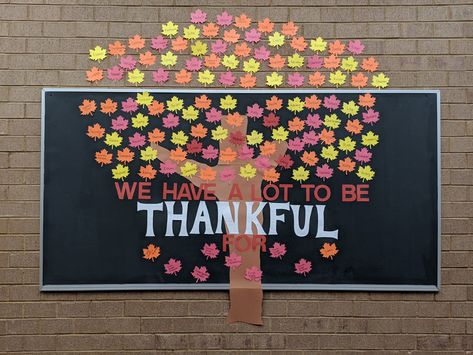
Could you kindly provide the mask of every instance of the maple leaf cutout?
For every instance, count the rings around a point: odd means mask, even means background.
[[[249,281],[257,281],[255,282],[261,281],[262,275],[263,273],[258,267],[254,266],[250,267],[252,268],[247,268],[245,271],[245,273],[244,278]]]
[[[199,267],[197,266],[196,265],[191,274],[196,280],[196,283],[200,282],[204,282],[207,281],[210,275],[205,266]]]
[[[301,258],[298,262],[294,264],[295,268],[295,273],[304,275],[305,277],[312,269],[312,263],[303,258]]]
[[[160,253],[160,247],[158,247],[153,244],[150,244],[146,247],[148,248],[143,248],[143,258],[147,260],[155,261],[155,259],[159,257]]]
[[[331,243],[324,243],[321,249],[320,250],[322,257],[328,259],[329,257],[332,261],[333,257],[340,251],[336,248],[336,244],[335,243],[329,244]]]
[[[235,253],[231,253],[229,256],[225,256],[225,266],[230,267],[228,268],[234,269],[238,268],[240,266],[242,261],[242,257]]]
[[[182,269],[182,265],[180,260],[175,260],[177,259],[170,258],[168,262],[169,263],[164,264],[165,272],[165,274],[172,275],[176,276],[178,272]]]
[[[282,259],[282,258],[286,253],[287,252],[285,244],[280,244],[282,243],[275,242],[273,245],[273,247],[269,248],[270,253],[272,258],[277,258]]]

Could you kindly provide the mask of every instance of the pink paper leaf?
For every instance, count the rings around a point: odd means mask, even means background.
[[[304,150],[304,143],[301,138],[297,137],[293,139],[289,139],[288,145],[288,149],[291,151],[300,152]]]
[[[256,103],[255,103],[251,106],[247,106],[247,117],[250,118],[256,119],[257,118],[261,118],[263,114],[263,108],[261,107]]]
[[[314,131],[310,130],[311,131],[305,132],[303,134],[303,140],[304,144],[308,144],[308,145],[312,146],[317,144],[320,138],[318,134]]]
[[[220,173],[220,180],[223,182],[228,182],[234,180],[236,176],[236,173],[234,169],[229,167],[225,167]]]
[[[278,116],[272,112],[271,111],[268,115],[263,117],[263,126],[270,128],[279,126],[280,122],[280,120],[279,116]]]
[[[219,75],[219,83],[226,87],[234,85],[236,78],[231,71],[226,71],[228,72],[224,72]]]
[[[158,36],[151,39],[151,48],[156,50],[159,52],[167,48],[168,44],[168,39],[164,37],[161,35]]]
[[[177,274],[182,268],[181,262],[180,260],[176,260],[172,258],[170,258],[168,262],[169,263],[164,264],[165,272],[165,274],[172,275],[177,275]]]
[[[205,159],[209,160],[213,160],[217,158],[219,153],[218,149],[217,149],[211,145],[210,145],[207,147],[202,149],[202,158]]]
[[[316,128],[320,128],[321,124],[322,126],[322,121],[319,114],[308,114],[307,116],[306,123],[309,127]]]
[[[170,160],[166,160],[160,164],[160,172],[168,177],[172,174],[176,172],[177,166],[177,164]]]
[[[186,60],[186,69],[192,72],[194,72],[199,71],[202,67],[202,61],[195,57],[189,58],[191,59]]]
[[[227,43],[220,39],[211,44],[211,52],[215,54],[222,54],[226,52],[227,48]]]
[[[152,80],[157,83],[164,83],[168,81],[169,79],[169,73],[165,70],[162,68],[160,68],[155,71],[153,71],[152,76]]]
[[[256,43],[260,41],[261,37],[261,33],[257,30],[254,28],[249,31],[246,31],[245,34],[245,40],[250,43]]]
[[[323,164],[322,166],[318,166],[316,170],[316,176],[324,180],[329,178],[332,177],[333,173],[333,169],[328,166],[328,164]]]
[[[198,24],[205,23],[207,19],[207,14],[200,9],[197,9],[197,10],[191,13],[191,22],[195,24]]]
[[[262,156],[258,156],[255,160],[255,165],[257,169],[264,170],[269,169],[272,165],[268,157]]]
[[[355,160],[356,160],[362,163],[369,163],[372,157],[372,153],[365,147],[359,150],[358,148],[355,152]]]
[[[353,41],[349,41],[349,43],[347,49],[347,50],[353,54],[358,55],[362,53],[365,47],[361,42],[360,40],[355,40]]]
[[[252,268],[247,268],[245,271],[245,273],[244,278],[249,281],[261,281],[262,275],[263,274],[261,270],[257,267],[255,266],[250,267]]]
[[[122,111],[127,113],[131,113],[136,111],[137,109],[138,111],[138,105],[134,99],[130,97],[125,101],[122,101],[121,103],[122,107]]]
[[[206,112],[205,114],[206,116],[206,121],[211,123],[220,122],[222,117],[222,111],[218,110],[215,108],[211,108],[211,110]]]
[[[221,26],[228,26],[232,24],[233,22],[233,16],[232,16],[225,11],[221,13],[223,14],[217,15],[217,24]]]
[[[282,259],[282,258],[286,253],[287,252],[285,244],[280,244],[282,243],[275,242],[273,245],[273,247],[269,248],[271,258],[277,258]]]
[[[133,136],[129,137],[129,144],[130,146],[135,148],[139,148],[145,145],[146,141],[146,137],[145,136],[140,134],[137,131]]]
[[[298,262],[294,264],[295,266],[295,273],[299,274],[303,274],[305,277],[312,269],[312,263],[303,258],[301,258]]]
[[[338,109],[340,105],[340,102],[335,95],[330,95],[332,96],[326,97],[325,96],[324,101],[323,106],[330,110],[330,111]]]
[[[363,122],[372,125],[377,122],[379,121],[379,112],[372,110],[374,109],[370,109],[366,112],[363,112],[362,114],[363,118]]]
[[[238,158],[242,160],[248,160],[253,158],[254,154],[254,148],[251,148],[246,145],[245,145],[241,147],[238,153]]]
[[[107,78],[110,80],[117,81],[122,79],[124,74],[124,70],[120,67],[117,65],[116,65],[111,68],[107,69]]]
[[[299,73],[291,73],[293,74],[289,74],[288,77],[287,81],[288,85],[295,88],[298,87],[302,86],[304,82],[304,76],[303,76]]]
[[[201,250],[201,251],[206,257],[208,259],[213,259],[217,258],[217,257],[220,252],[215,243],[207,244],[206,242]]]
[[[314,56],[309,56],[307,59],[307,68],[312,69],[318,69],[322,68],[323,64],[323,58],[317,55],[312,55]]]
[[[190,274],[196,279],[196,283],[199,282],[203,282],[207,281],[210,275],[205,266],[200,266],[202,267],[195,266],[192,273]]]
[[[242,261],[242,257],[235,253],[231,253],[229,256],[225,256],[225,266],[230,267],[228,268],[234,269],[238,268],[240,266]]]
[[[119,66],[127,70],[132,70],[136,67],[137,61],[130,55],[119,58],[120,59]]]
[[[123,130],[127,129],[129,121],[125,119],[120,115],[121,116],[116,117],[116,119],[112,119],[112,123],[111,127],[112,129],[120,132]]]
[[[260,46],[254,50],[254,58],[257,60],[261,61],[265,61],[269,59],[271,53],[270,52],[265,46]]]

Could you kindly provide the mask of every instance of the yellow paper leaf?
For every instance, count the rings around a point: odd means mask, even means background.
[[[346,75],[344,74],[339,70],[335,71],[337,72],[331,73],[330,72],[330,77],[329,82],[332,84],[337,86],[342,85],[345,83],[346,79]]]
[[[355,71],[356,70],[358,66],[358,62],[351,56],[350,57],[342,59],[342,61],[341,68],[346,71],[349,72]]]
[[[192,45],[191,46],[191,54],[198,57],[206,55],[208,50],[208,45],[205,43],[199,40]]]
[[[132,118],[132,126],[135,128],[143,129],[144,127],[148,126],[149,122],[148,116],[143,115],[142,113],[139,113],[136,115],[137,116]]]
[[[105,144],[112,147],[118,147],[121,145],[123,138],[116,132],[114,132],[110,134],[107,133],[105,137]]]
[[[174,132],[172,133],[171,142],[176,145],[181,146],[185,145],[186,144],[188,140],[188,136],[182,131],[177,131],[179,132]]]
[[[251,146],[252,145],[258,145],[262,143],[263,139],[264,138],[262,133],[255,130],[253,130],[250,134],[246,136],[247,140],[247,144]]]
[[[155,97],[151,96],[149,92],[145,91],[145,92],[137,94],[137,99],[135,100],[139,105],[146,106],[150,105],[153,102],[154,98]]]
[[[361,178],[363,182],[367,181],[371,181],[374,177],[375,173],[369,165],[367,165],[363,167],[361,166],[359,166],[356,175]]]
[[[157,159],[157,151],[149,146],[144,149],[140,151],[140,159],[144,161],[150,162],[156,159]]]
[[[191,177],[197,174],[197,164],[191,162],[187,162],[180,168],[181,174],[182,176],[187,177]]]
[[[289,132],[283,127],[282,126],[275,129],[273,129],[272,132],[272,138],[273,140],[281,142],[282,141],[286,141],[288,137]]]
[[[288,57],[288,64],[287,64],[289,68],[299,68],[303,66],[304,64],[304,57],[297,53],[294,54]]]
[[[192,24],[187,27],[184,28],[183,31],[184,32],[183,37],[188,40],[194,40],[198,38],[199,38],[200,32],[200,30],[194,25]]]
[[[183,109],[182,112],[182,118],[188,121],[193,121],[197,119],[199,114],[199,112],[195,107],[191,105],[187,109]]]
[[[204,85],[209,85],[213,83],[215,79],[215,75],[207,69],[205,71],[201,72],[198,73],[198,82]]]
[[[172,100],[167,100],[166,105],[167,103],[167,109],[172,112],[176,112],[182,110],[183,108],[183,104],[184,104],[183,100],[175,96],[174,96],[170,99]]]
[[[354,150],[356,146],[356,142],[351,138],[348,136],[340,140],[338,145],[339,149],[345,152],[345,153],[350,152]]]
[[[320,156],[329,161],[335,160],[337,158],[339,151],[336,149],[331,145],[325,147],[323,147]]]
[[[288,107],[287,105],[288,110],[294,113],[301,112],[304,110],[305,102],[300,99],[299,97],[295,97],[294,99],[289,99],[288,102]]]
[[[285,40],[285,36],[278,32],[273,32],[275,33],[269,36],[268,35],[269,46],[278,48],[284,45]]]
[[[389,82],[390,79],[384,73],[380,73],[376,75],[373,75],[371,85],[377,88],[385,88],[388,86]]]
[[[99,46],[97,46],[93,49],[89,50],[89,57],[91,60],[98,61],[104,60],[106,57],[106,49],[103,48]]]
[[[352,100],[347,103],[343,103],[343,107],[341,111],[345,114],[350,117],[355,115],[357,114],[359,110],[359,106]]]
[[[224,56],[222,60],[222,65],[228,69],[235,69],[237,68],[239,64],[239,59],[238,61],[237,57],[233,54],[229,55],[224,55]]]
[[[315,52],[321,52],[325,51],[327,46],[327,42],[322,39],[324,38],[318,37],[314,40],[313,38],[310,42],[310,49]]]
[[[219,126],[212,130],[211,133],[212,139],[219,141],[226,139],[228,136],[228,130],[222,127],[223,126]]]
[[[128,73],[128,82],[129,82],[136,85],[143,82],[144,80],[144,73],[139,70],[140,69],[135,68],[133,71],[129,72]]]
[[[266,76],[266,85],[270,87],[278,87],[282,85],[283,81],[283,76],[275,72],[270,73],[272,74]]]
[[[303,166],[299,166],[298,168],[293,170],[292,173],[292,179],[296,181],[301,182],[308,180],[309,176],[309,170],[305,169]]]
[[[362,135],[362,144],[371,148],[372,147],[378,144],[379,140],[379,136],[374,134],[372,131],[370,131],[366,134]]]
[[[226,95],[225,97],[220,99],[220,108],[227,111],[235,109],[237,104],[237,99],[234,98],[230,95]]]
[[[172,21],[168,21],[166,24],[162,24],[162,29],[161,33],[165,36],[170,37],[175,36],[178,32],[178,25],[173,23]]]
[[[161,64],[169,68],[173,66],[177,63],[177,56],[170,51],[166,52],[166,53],[161,55]]]
[[[255,168],[250,164],[249,163],[245,165],[241,167],[240,166],[239,175],[247,180],[249,180],[255,176],[256,174],[256,168]]]
[[[117,168],[112,169],[112,174],[114,179],[119,180],[117,179],[122,179],[122,180],[128,176],[129,174],[129,168],[126,166],[121,165],[123,164],[119,164],[115,167]]]
[[[253,58],[243,62],[243,70],[248,73],[255,73],[259,71],[260,67],[260,63]]]
[[[338,128],[340,125],[341,121],[335,113],[330,115],[325,115],[324,121],[324,125],[329,128],[334,129]]]

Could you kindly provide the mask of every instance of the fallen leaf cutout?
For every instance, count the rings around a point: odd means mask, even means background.
[[[377,122],[379,121],[379,112],[374,111],[373,109],[370,109],[366,112],[362,112],[363,122],[372,125]]]
[[[156,100],[154,100],[149,104],[147,105],[148,111],[149,114],[153,116],[159,116],[163,113],[165,108],[164,103],[160,102]]]
[[[295,118],[289,121],[288,122],[288,130],[291,132],[299,132],[303,130],[305,125],[304,121],[297,117],[295,117]]]
[[[112,100],[109,98],[100,104],[101,107],[100,112],[105,113],[103,114],[108,114],[109,116],[117,111],[117,103]]]
[[[219,28],[220,27],[213,23],[210,23],[203,26],[203,31],[202,31],[204,36],[209,38],[213,38],[217,36],[218,36]]]
[[[269,59],[271,52],[263,45],[259,47],[254,49],[254,58],[257,60],[261,61],[265,61]]]
[[[268,44],[269,46],[278,48],[284,45],[285,40],[285,36],[282,34],[278,32],[274,32],[273,34],[268,36]]]
[[[318,37],[316,39],[312,39],[310,42],[310,49],[315,52],[321,52],[325,51],[327,46],[327,42],[322,39],[324,38]]]
[[[215,69],[219,67],[221,61],[219,56],[218,56],[214,53],[204,57],[204,66],[208,68]]]
[[[203,71],[205,72],[199,72],[198,75],[198,82],[204,85],[204,86],[209,85],[213,83],[215,79],[215,75],[208,70]]]
[[[330,73],[329,82],[337,87],[344,84],[346,80],[346,75],[344,74],[339,70],[338,70],[334,73]]]
[[[129,72],[128,73],[128,82],[129,82],[136,85],[143,82],[144,80],[144,73],[140,71],[141,70],[135,68],[133,71]]]
[[[359,106],[352,100],[347,103],[343,103],[342,109],[341,111],[349,117],[353,116],[357,114],[359,110]]]
[[[330,161],[334,160],[338,157],[339,151],[336,149],[331,145],[325,147],[324,148],[323,146],[320,154],[320,156],[328,161]]]
[[[240,83],[240,87],[245,88],[252,88],[256,86],[256,77],[254,76],[249,73],[246,74],[240,77],[239,81]]]
[[[293,170],[292,175],[292,179],[301,183],[307,180],[308,180],[309,176],[309,170],[308,170],[301,166],[297,167],[299,168]]]
[[[274,23],[269,20],[271,19],[268,18],[262,19],[264,20],[258,22],[258,31],[259,31],[266,34],[272,32],[274,28]]]
[[[161,61],[160,59],[161,65],[162,65],[168,68],[173,67],[177,62],[177,56],[170,51],[169,51],[164,54],[161,55]]]
[[[249,281],[253,281],[257,282],[261,281],[263,273],[258,267],[254,266],[251,267],[246,269],[245,272],[244,278]]]
[[[247,41],[249,43],[257,43],[259,42],[261,38],[261,33],[256,29],[254,28],[250,30],[245,32],[245,41]]]
[[[249,27],[250,27],[251,23],[251,18],[250,18],[245,14],[244,13],[239,16],[236,16],[235,19],[235,26],[240,29],[245,29]]]
[[[187,155],[187,153],[180,147],[170,151],[170,159],[177,162],[181,162],[185,160]]]
[[[300,99],[299,97],[296,97],[292,99],[288,99],[288,103],[287,108],[288,110],[294,113],[302,112],[304,110],[305,102]]]
[[[180,36],[171,41],[171,49],[176,52],[181,52],[187,49],[188,47],[188,41],[182,37]]]
[[[234,127],[240,127],[244,120],[244,117],[243,117],[237,112],[233,113],[229,113],[227,116],[226,122],[231,126]]]
[[[234,85],[236,78],[231,71],[227,71],[227,72],[220,73],[219,78],[219,83],[226,87]]]
[[[193,56],[200,57],[204,56],[208,51],[208,45],[205,43],[199,40],[196,40],[191,46],[191,53]]]
[[[136,103],[140,104],[138,105],[146,106],[151,104],[154,98],[153,97],[148,91],[144,91],[143,93],[137,93]]]
[[[137,128],[141,130],[149,125],[149,118],[141,113],[139,113],[134,117],[132,117],[132,127]]]
[[[315,73],[309,75],[309,84],[312,86],[318,87],[322,86],[325,82],[326,78],[325,77],[322,73],[318,72],[315,72]]]
[[[119,62],[119,66],[124,69],[128,70],[132,70],[136,67],[137,61],[130,55],[122,57],[121,57]]]
[[[200,29],[199,29],[195,26],[192,24],[187,27],[184,27],[183,32],[183,37],[188,40],[195,40],[198,38],[199,38],[200,33]]]
[[[197,166],[195,163],[187,162],[182,166],[180,167],[181,175],[188,178],[195,176],[197,173]]]
[[[107,151],[106,149],[102,149],[101,151],[95,153],[95,161],[101,165],[101,166],[111,164],[112,160],[112,154]]]
[[[103,137],[105,132],[105,130],[104,128],[100,126],[101,125],[97,123],[92,126],[88,126],[87,135],[88,136],[96,141],[98,139]]]
[[[176,259],[170,258],[168,262],[164,264],[165,272],[165,274],[172,275],[176,276],[179,271],[181,271],[182,267],[181,261]]]
[[[367,76],[366,76],[361,72],[351,76],[351,84],[353,87],[360,88],[365,87],[367,86],[368,78]]]
[[[171,142],[176,145],[181,146],[185,145],[186,144],[188,140],[188,136],[182,131],[177,131],[179,132],[173,132],[172,135]]]
[[[161,35],[159,35],[151,39],[151,43],[150,47],[153,49],[158,51],[159,52],[167,48],[168,44],[168,39],[165,38]]]
[[[225,140],[228,136],[228,130],[222,127],[223,126],[218,126],[217,128],[211,131],[211,136],[213,140],[220,141]]]
[[[372,131],[367,132],[367,134],[363,135],[362,136],[362,143],[364,146],[368,146],[370,148],[378,144],[379,140],[379,136],[374,134]]]
[[[234,52],[237,57],[247,57],[249,56],[251,52],[251,48],[245,43],[247,42],[242,42],[244,43],[237,44],[236,43]]]
[[[376,101],[376,98],[371,95],[370,93],[367,93],[363,95],[359,95],[359,99],[358,104],[362,107],[366,108],[370,108],[373,107]]]
[[[312,263],[303,258],[301,258],[298,262],[294,264],[295,268],[295,273],[304,275],[305,277],[312,269]]]
[[[205,159],[209,160],[213,160],[218,158],[219,150],[214,147],[210,145],[207,147],[202,149],[202,158]]]
[[[167,105],[167,109],[172,112],[176,112],[182,110],[184,106],[184,101],[175,96],[174,96],[169,100],[167,100],[166,105]]]
[[[137,131],[133,136],[129,137],[128,136],[129,141],[129,145],[134,148],[139,148],[145,145],[146,141],[146,137],[145,136],[140,134]]]
[[[183,69],[180,71],[175,73],[175,82],[178,84],[187,84],[191,82],[192,78],[192,73],[184,69]]]
[[[304,84],[304,80],[305,80],[304,76],[299,73],[291,73],[293,74],[289,74],[287,80],[288,85],[295,88],[298,87],[302,86]]]
[[[176,172],[177,168],[177,164],[170,160],[169,160],[162,162],[160,165],[160,173],[167,176],[168,177]]]
[[[116,65],[111,68],[107,69],[107,77],[109,80],[116,81],[123,79],[124,73],[124,71],[120,66]]]
[[[324,61],[321,57],[317,55],[314,55],[307,58],[307,65],[306,63],[307,68],[312,69],[319,69],[323,67]]]
[[[277,169],[273,168],[272,168],[265,170],[265,171],[263,175],[263,180],[264,180],[271,183],[276,183],[279,181],[280,177],[280,173],[275,170]]]
[[[283,100],[274,95],[268,100],[266,100],[266,109],[270,111],[277,111],[281,109],[283,104]]]
[[[303,162],[308,166],[315,166],[319,160],[315,152],[312,151],[312,152],[305,151],[301,157],[301,161]]]
[[[304,38],[305,37],[299,36],[301,37],[293,37],[290,43],[290,45],[293,49],[297,51],[302,52],[307,48],[307,44]]]
[[[197,9],[197,10],[191,13],[191,22],[197,24],[205,23],[207,19],[207,14],[200,9]]]
[[[270,87],[274,87],[275,88],[281,86],[283,82],[283,76],[275,72],[270,73],[272,74],[266,76],[266,85]]]
[[[323,66],[328,69],[332,70],[337,68],[341,65],[340,64],[341,59],[338,57],[334,55],[332,55],[328,57],[323,59],[324,63]]]
[[[390,78],[384,75],[386,74],[383,73],[379,73],[381,74],[373,75],[371,85],[377,88],[385,88],[388,86]]]
[[[231,253],[229,256],[225,256],[225,265],[233,270],[237,268],[241,265],[242,259],[242,257],[235,253]]]
[[[233,22],[233,16],[232,16],[225,11],[221,13],[223,14],[217,15],[217,24],[221,26],[228,26],[232,24]]]
[[[266,141],[265,140],[264,144],[260,145],[260,154],[263,156],[270,156],[274,153],[276,152],[276,145],[274,142]]]
[[[152,80],[157,83],[164,83],[168,81],[169,79],[169,75],[167,71],[162,68],[159,68],[159,69],[153,72],[152,75]]]
[[[277,54],[275,56],[271,57],[269,57],[269,67],[276,70],[282,69],[285,65],[286,61],[281,55]]]
[[[359,134],[363,130],[363,126],[358,119],[353,119],[355,120],[348,120],[346,125],[345,128],[351,135],[355,134]]]
[[[282,258],[286,253],[287,252],[285,244],[280,244],[282,243],[275,242],[272,247],[269,248],[271,258],[277,258],[282,259]]]
[[[192,276],[196,279],[196,283],[199,282],[203,282],[207,281],[210,275],[205,266],[200,266],[202,267],[195,266],[195,267],[191,273]]]
[[[178,32],[178,25],[173,23],[172,21],[168,21],[166,24],[162,24],[162,29],[161,33],[165,36],[167,37],[171,37],[175,36]]]
[[[342,61],[341,68],[346,71],[348,72],[352,72],[357,69],[358,65],[358,62],[351,56],[347,58],[343,58]]]
[[[153,244],[149,244],[146,248],[143,248],[143,257],[144,259],[153,261],[160,256],[160,247],[158,247]]]
[[[323,106],[331,111],[334,110],[338,109],[340,105],[340,102],[335,95],[330,95],[332,96],[328,96],[324,97],[324,101]]]
[[[362,53],[365,47],[361,42],[360,40],[355,40],[353,41],[349,41],[349,43],[347,47],[347,50],[353,54],[358,55]]]
[[[334,131],[328,131],[328,130],[324,128],[319,135],[320,140],[326,144],[327,145],[329,145],[335,142],[334,133]]]
[[[220,252],[215,243],[213,243],[207,244],[206,242],[201,250],[201,251],[204,256],[206,256],[206,259],[213,259],[217,258],[217,257]]]
[[[322,257],[328,259],[328,258],[333,259],[333,257],[340,251],[336,248],[336,244],[334,243],[324,243],[321,249],[320,250]]]
[[[233,97],[230,95],[226,95],[225,97],[220,99],[220,108],[227,111],[235,109],[237,104],[237,99]]]
[[[216,178],[217,173],[213,168],[209,167],[208,167],[200,170],[200,176],[199,174],[200,179],[206,182],[214,181]]]
[[[377,70],[379,65],[379,64],[374,57],[371,57],[363,59],[362,64],[362,69],[369,72],[373,72]]]
[[[238,42],[240,38],[240,34],[234,29],[230,29],[232,30],[228,30],[224,31],[223,39],[224,41],[229,43],[234,44]]]
[[[140,159],[144,161],[150,162],[157,159],[157,151],[150,146],[147,146],[145,149],[140,151]]]
[[[255,168],[250,164],[249,163],[239,168],[239,175],[243,178],[247,180],[247,181],[251,179],[256,176],[256,168]]]
[[[338,40],[334,40],[336,41],[330,43],[329,46],[329,53],[335,55],[342,55],[345,49],[345,45]]]
[[[150,143],[160,143],[164,141],[165,137],[165,133],[161,131],[157,128],[156,127],[153,131],[149,132],[148,133],[148,139]]]

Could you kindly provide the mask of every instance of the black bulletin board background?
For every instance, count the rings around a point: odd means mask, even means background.
[[[382,284],[388,289],[413,289],[417,286],[436,286],[438,282],[438,217],[437,94],[430,92],[375,92],[377,110],[382,118],[372,129],[380,138],[380,143],[373,150],[372,167],[377,174],[370,184],[370,203],[340,203],[340,185],[344,183],[362,183],[353,173],[347,176],[338,172],[326,182],[331,188],[334,197],[327,203],[325,225],[328,230],[339,229],[339,239],[336,243],[341,252],[332,260],[324,260],[318,251],[323,243],[335,240],[314,238],[316,226],[311,227],[310,235],[302,239],[292,235],[292,219],[279,226],[280,235],[267,237],[269,247],[276,241],[286,243],[288,251],[282,260],[270,258],[268,252],[261,255],[264,284],[294,284],[280,288],[293,289],[299,285],[306,287],[328,284],[332,288],[376,289]],[[200,251],[204,243],[215,242],[221,250],[222,236],[163,237],[165,226],[155,220],[156,238],[145,237],[146,213],[136,211],[136,201],[118,201],[109,167],[102,168],[93,160],[98,147],[85,133],[88,125],[97,122],[79,115],[78,106],[84,98],[94,99],[98,104],[108,98],[120,102],[136,96],[136,92],[92,91],[51,91],[44,92],[43,167],[44,171],[42,225],[42,285],[60,289],[64,285],[89,285],[96,290],[119,284],[124,288],[140,288],[142,284],[151,284],[159,288],[171,284],[193,288],[196,282],[190,274],[195,265],[205,265],[211,274],[208,283],[225,285],[228,281],[228,269],[224,265],[223,251],[215,260],[207,261]],[[277,92],[269,91],[265,93],[231,93],[237,99],[242,113],[248,105],[265,100]],[[153,242],[161,247],[161,256],[153,263],[142,260],[142,248]],[[164,274],[163,265],[170,258],[182,259],[183,268],[177,277]],[[294,263],[301,258],[311,259],[313,270],[307,277],[294,274]],[[358,99],[359,93],[315,92],[319,97],[334,93],[344,102]],[[153,200],[144,202],[159,202],[163,176],[159,174],[152,187]],[[189,105],[202,91],[178,94]],[[291,192],[291,202],[303,204],[304,191]],[[162,102],[177,93],[156,93],[150,92]],[[309,95],[296,92],[278,94],[281,98]],[[229,92],[206,93],[215,101]],[[281,175],[281,182],[295,183],[287,172]],[[184,178],[174,175],[167,182],[187,182]],[[190,201],[189,212],[195,211],[198,202]],[[319,179],[308,183],[321,183]]]

